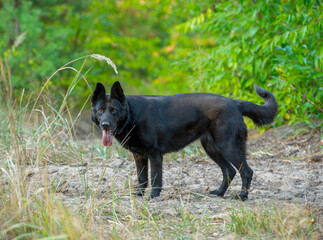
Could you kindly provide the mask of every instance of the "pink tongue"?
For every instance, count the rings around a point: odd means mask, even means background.
[[[111,131],[103,130],[102,133],[102,142],[104,146],[111,146],[113,142],[113,137],[112,139]]]

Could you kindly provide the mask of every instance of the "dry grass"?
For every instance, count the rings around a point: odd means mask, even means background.
[[[111,186],[104,195],[100,195],[98,190],[106,169],[103,168],[96,183],[89,181],[86,171],[82,167],[83,162],[107,161],[112,155],[103,148],[92,143],[90,151],[84,151],[78,143],[74,127],[78,117],[82,112],[83,108],[74,120],[71,116],[68,106],[68,99],[80,78],[86,80],[79,70],[74,69],[67,64],[57,71],[69,69],[77,73],[60,106],[56,109],[49,105],[41,107],[38,103],[42,97],[43,91],[54,74],[48,79],[32,104],[28,100],[23,103],[23,94],[19,103],[13,96],[10,78],[10,69],[0,59],[1,75],[1,91],[5,101],[0,112],[0,123],[2,130],[0,144],[0,239],[201,239],[216,238],[233,232],[248,238],[260,239],[267,238],[308,238],[315,237],[315,221],[311,212],[303,211],[296,207],[281,209],[270,207],[264,209],[260,206],[254,210],[232,208],[232,213],[223,218],[215,217],[205,211],[201,213],[195,213],[190,210],[189,200],[178,200],[165,211],[159,209],[158,202],[150,201],[144,198],[135,198],[132,193],[133,189],[130,169],[128,179],[118,180],[118,176],[108,180]],[[49,166],[62,164],[76,164],[80,167],[79,180],[83,185],[78,197],[71,199],[64,198],[60,192],[64,185],[69,183],[70,177],[50,178],[48,170]],[[29,180],[30,168],[39,168],[38,176],[41,181],[37,183]],[[199,147],[187,149],[181,154],[188,154],[197,158],[200,154]],[[117,71],[111,60],[103,56],[88,55],[107,62]],[[118,154],[127,159],[128,152],[118,149]],[[123,187],[114,188],[118,185]]]
[[[90,231],[85,231],[85,227],[86,222],[79,216],[67,209],[62,201],[51,190],[46,171],[42,174],[43,184],[35,188],[32,183],[28,182],[27,178],[29,174],[29,167],[37,167],[46,166],[50,163],[62,161],[68,162],[73,158],[79,155],[79,153],[72,143],[73,125],[70,121],[61,117],[64,115],[70,116],[66,105],[66,101],[71,89],[69,89],[58,111],[54,109],[48,113],[40,106],[36,105],[41,96],[41,92],[38,96],[31,111],[26,111],[29,107],[29,102],[22,108],[23,95],[19,104],[13,96],[10,78],[10,71],[9,67],[4,65],[0,58],[2,95],[6,95],[5,104],[1,112],[2,117],[1,126],[3,130],[1,138],[1,147],[0,151],[1,157],[1,186],[0,201],[1,205],[0,220],[0,239],[32,239],[46,237],[54,237],[57,239],[69,238],[74,239],[87,239],[91,238]],[[41,124],[35,126],[29,121],[36,118],[40,119]],[[30,112],[29,117],[27,113]]]
[[[299,206],[295,205],[282,206],[280,205],[275,205],[271,207],[264,205],[259,206],[251,210],[245,208],[232,210],[230,227],[232,231],[242,236],[248,236],[257,239],[317,239],[319,238],[317,225],[315,223],[314,213],[309,209],[300,208]]]

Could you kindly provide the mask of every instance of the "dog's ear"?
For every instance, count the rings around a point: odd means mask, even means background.
[[[116,81],[111,88],[111,92],[110,99],[117,99],[120,103],[124,104],[126,100],[126,98],[124,94],[123,90],[119,82],[120,81]]]
[[[104,85],[98,82],[94,91],[92,95],[91,100],[92,104],[94,104],[97,100],[101,99],[105,99],[106,95],[105,87],[103,86]]]

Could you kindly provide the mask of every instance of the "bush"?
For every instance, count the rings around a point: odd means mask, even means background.
[[[241,0],[215,1],[157,0],[145,1],[139,0],[127,1],[95,0],[91,1],[31,0],[33,1],[5,1],[0,4],[0,14],[2,18],[0,25],[0,54],[7,59],[13,73],[11,77],[16,96],[20,96],[22,89],[37,90],[54,71],[72,59],[95,53],[111,57],[118,67],[119,75],[115,76],[103,63],[95,66],[93,61],[75,62],[72,67],[83,72],[92,87],[99,81],[108,85],[117,80],[121,81],[128,94],[166,94],[197,91],[205,91],[256,102],[263,103],[253,90],[253,85],[257,84],[273,92],[279,103],[279,111],[275,124],[298,122],[306,122],[310,124],[322,119],[322,78],[323,39],[321,0],[269,0],[263,1]],[[61,99],[75,76],[66,70],[55,75],[48,86],[54,100]],[[74,103],[81,106],[91,93],[90,89],[84,82],[80,82],[75,89]],[[31,93],[27,90],[25,96]]]
[[[193,88],[239,98],[259,102],[259,97],[252,91],[252,87],[255,83],[274,92],[279,104],[279,112],[275,123],[302,121],[309,123],[313,120],[322,119],[322,108],[321,104],[323,91],[322,82],[323,77],[322,66],[323,53],[322,9],[320,1],[311,0],[305,1],[279,1],[275,0],[259,1],[230,1],[219,1],[213,4],[210,0],[209,7],[202,10],[197,7],[193,8],[195,16],[178,26],[177,30],[183,33],[190,33],[196,35],[197,48],[185,50],[187,56],[181,66],[185,69],[190,69],[192,73],[190,83]],[[183,15],[188,14],[185,8]]]

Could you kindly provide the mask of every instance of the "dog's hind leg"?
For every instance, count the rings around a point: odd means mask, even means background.
[[[220,136],[220,139],[228,139],[225,141],[218,142],[217,146],[221,152],[221,155],[236,168],[239,172],[241,176],[242,181],[242,185],[241,192],[234,197],[243,201],[247,199],[250,188],[251,180],[252,182],[253,171],[249,166],[246,161],[246,147],[247,131],[245,125],[235,129],[231,128],[230,131],[221,136],[221,133],[217,132],[217,136]]]
[[[247,199],[250,188],[251,183],[253,174],[253,171],[246,162],[244,153],[240,152],[241,153],[237,153],[238,149],[234,149],[235,147],[230,151],[226,150],[222,153],[225,157],[226,159],[230,159],[231,163],[237,168],[240,174],[242,181],[242,185],[241,192],[234,197],[235,199],[239,199],[243,201]]]
[[[135,194],[139,196],[143,196],[148,183],[148,158],[142,157],[142,156],[137,154],[133,154],[135,160],[137,171],[138,181],[139,183],[137,187],[136,185],[136,192]]]
[[[243,201],[247,199],[248,199],[248,194],[250,190],[251,180],[252,182],[253,171],[249,166],[246,161],[244,162],[243,162],[239,170],[241,177],[242,181],[242,185],[241,192],[234,197],[236,199],[242,200]]]
[[[224,196],[224,195],[230,184],[236,174],[236,170],[232,167],[230,163],[225,160],[220,152],[216,148],[216,146],[213,139],[211,135],[206,135],[201,138],[201,143],[206,152],[211,159],[219,165],[222,171],[223,179],[219,189],[208,192],[211,194],[215,194],[219,196]]]

